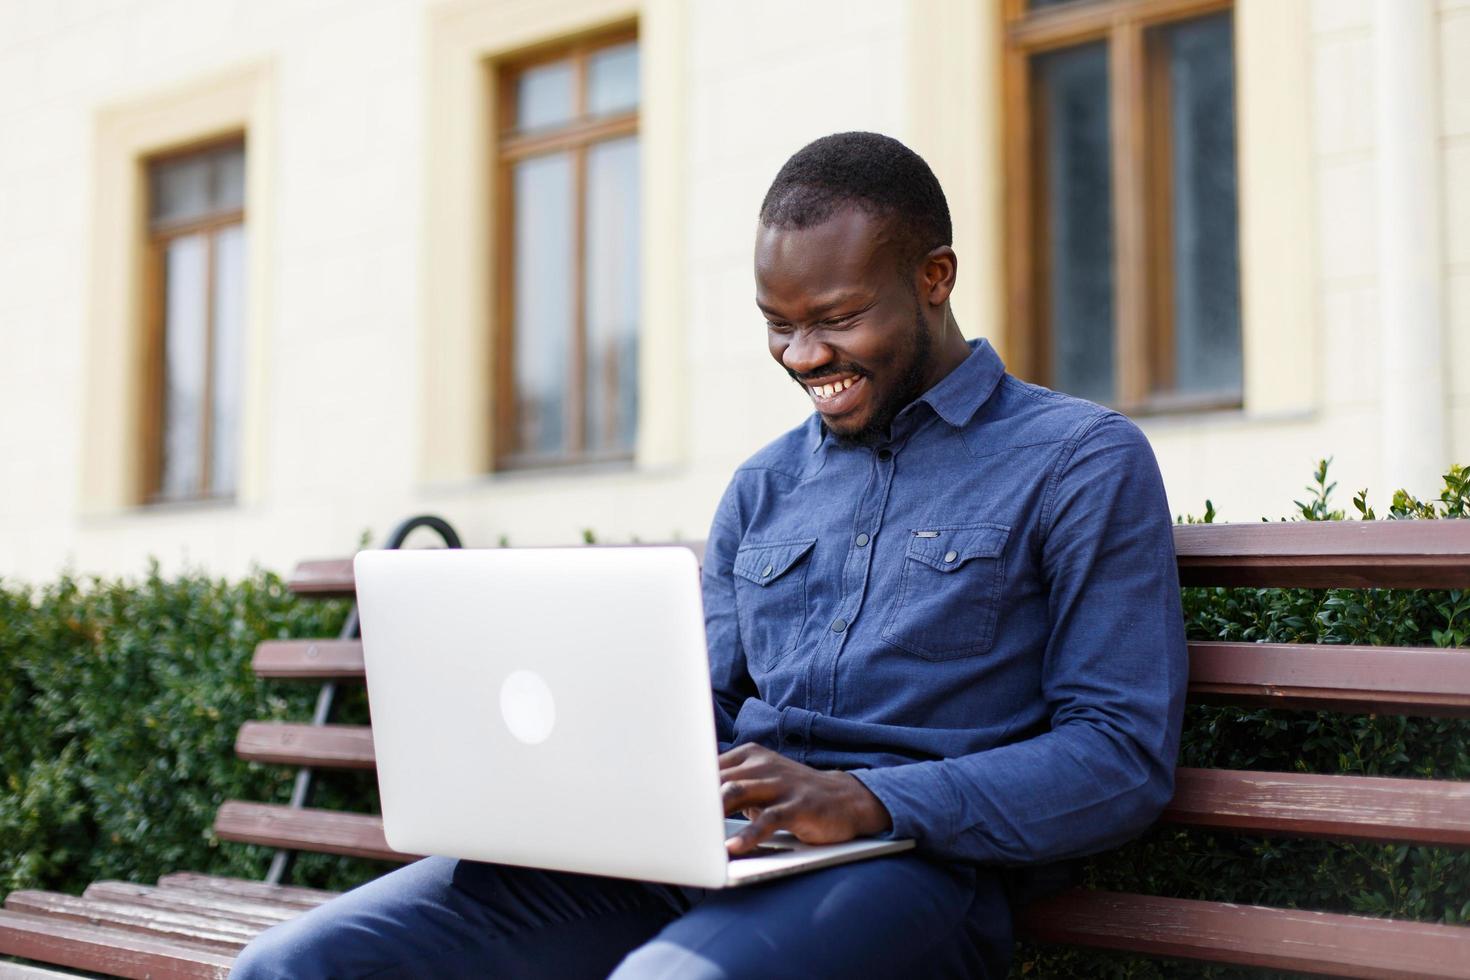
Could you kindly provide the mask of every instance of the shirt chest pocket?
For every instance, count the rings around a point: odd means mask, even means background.
[[[989,649],[994,637],[1004,573],[1004,552],[1010,529],[1003,525],[987,523],[930,526],[912,533],[904,560],[898,594],[883,630],[883,639],[927,660],[942,661],[980,654]]]
[[[738,549],[733,566],[737,615],[743,647],[749,660],[757,667],[770,668],[795,648],[807,611],[806,580],[809,563],[807,559],[817,540],[812,538],[777,542],[748,543]]]

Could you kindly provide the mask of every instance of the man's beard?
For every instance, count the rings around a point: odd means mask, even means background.
[[[823,418],[823,425],[843,445],[873,447],[888,440],[892,422],[903,409],[924,393],[924,382],[932,355],[932,341],[916,295],[915,318],[909,351],[909,362],[902,376],[886,398],[876,407],[868,422],[859,430],[849,433],[839,433],[831,429]]]

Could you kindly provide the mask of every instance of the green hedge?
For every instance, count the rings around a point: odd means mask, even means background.
[[[276,576],[262,571],[234,584],[195,574],[165,580],[155,570],[141,581],[64,578],[40,590],[0,583],[0,892],[35,887],[77,892],[99,877],[147,881],[179,868],[259,878],[270,860],[265,849],[219,842],[208,831],[223,799],[286,801],[293,774],[285,768],[242,763],[232,753],[234,734],[247,719],[309,718],[316,693],[313,685],[256,682],[248,666],[254,646],[263,639],[336,635],[346,613],[345,603],[296,600]],[[1275,840],[1159,827],[1136,843],[1090,862],[1086,878],[1099,887],[1456,923],[1470,923],[1470,854],[1448,849]],[[1470,779],[1470,721],[1211,707],[1190,707],[1182,752],[1183,764],[1277,771],[1338,772]],[[1470,646],[1470,591],[1187,589],[1184,594],[1188,633],[1192,639]],[[1103,954],[1022,946],[1015,975],[1164,977],[1233,973]],[[1395,494],[1385,519],[1470,517],[1470,473],[1458,466],[1449,473],[1438,501]],[[298,864],[295,881],[340,889],[380,872],[387,866],[308,854]],[[371,812],[376,805],[370,773],[327,776],[317,801],[324,805]],[[1325,461],[1298,512],[1302,520],[1336,519]],[[365,721],[366,706],[356,690],[347,695],[341,720]],[[1363,492],[1354,497],[1355,517],[1378,520]]]
[[[294,774],[282,767],[243,763],[232,752],[239,725],[250,719],[308,719],[316,696],[313,685],[257,683],[249,667],[254,645],[270,638],[336,636],[347,612],[345,602],[304,602],[291,595],[277,576],[262,571],[234,584],[195,574],[165,580],[154,569],[141,581],[64,578],[40,590],[0,584],[0,895],[18,887],[78,892],[96,878],[151,881],[164,872],[186,869],[259,878],[271,857],[267,849],[219,842],[209,833],[216,809],[227,798],[287,802]],[[347,887],[381,868],[313,854],[300,859],[299,878],[329,887]],[[371,775],[332,776],[318,796],[323,803],[365,810],[375,804]],[[360,691],[344,704],[345,716],[366,719]]]

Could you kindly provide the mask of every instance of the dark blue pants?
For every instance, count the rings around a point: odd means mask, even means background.
[[[701,891],[622,880],[430,858],[380,878],[261,934],[237,959],[232,980],[314,980],[318,978],[591,977],[641,978],[832,977],[1005,977],[1011,953],[1011,915],[997,874],[901,855],[864,861],[731,890]]]

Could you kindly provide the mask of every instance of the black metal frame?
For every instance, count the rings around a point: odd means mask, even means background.
[[[385,550],[398,550],[414,530],[426,527],[436,532],[448,549],[462,548],[461,538],[449,523],[440,517],[429,515],[418,515],[401,522],[392,532],[384,546]],[[311,724],[317,726],[328,724],[336,708],[337,681],[328,678],[321,686]],[[293,809],[301,809],[309,804],[314,787],[313,768],[303,767],[298,770],[289,806]],[[270,884],[280,884],[289,874],[298,850],[281,848],[276,850],[264,881]],[[360,638],[360,627],[356,599],[339,634],[339,639],[351,640]]]

